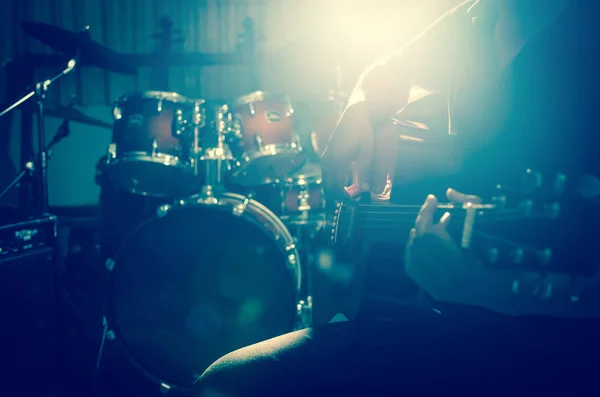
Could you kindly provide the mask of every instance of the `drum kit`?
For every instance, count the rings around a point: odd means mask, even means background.
[[[312,298],[309,261],[316,242],[315,238],[325,221],[325,207],[319,163],[307,162],[307,151],[300,141],[293,104],[288,96],[258,91],[240,97],[226,104],[212,105],[202,99],[189,98],[174,92],[148,91],[126,94],[117,99],[113,108],[112,138],[105,155],[97,163],[96,183],[101,187],[99,232],[101,258],[110,274],[103,325],[104,329],[99,361],[105,344],[116,346],[135,368],[164,391],[192,386],[194,381],[213,361],[232,350],[311,325]],[[80,59],[92,64],[104,55],[104,62],[116,56],[88,39],[79,42],[75,58],[60,76],[67,75]],[[47,109],[46,115],[102,127],[110,127],[72,108]],[[40,30],[33,26],[29,31],[56,50],[64,50],[47,38],[57,36],[57,28]],[[73,35],[59,34],[62,47],[73,41]],[[37,92],[41,120],[44,116],[41,96]],[[46,155],[42,153],[40,162],[45,168]],[[42,83],[40,87],[47,91],[50,84]]]

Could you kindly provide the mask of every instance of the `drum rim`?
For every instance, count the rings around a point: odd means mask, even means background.
[[[237,108],[237,107],[248,104],[261,102],[272,99],[275,100],[279,100],[285,103],[290,109],[293,114],[293,109],[289,95],[285,94],[267,91],[258,90],[238,97],[233,101],[233,107]]]
[[[157,152],[156,154],[152,155],[144,151],[132,151],[128,152],[124,152],[116,157],[107,159],[106,165],[116,165],[125,162],[143,162],[158,163],[167,166],[180,166],[189,164],[180,160],[178,156]]]
[[[118,256],[129,244],[138,231],[157,219],[167,215],[171,208],[215,207],[221,210],[228,207],[233,211],[233,202],[244,205],[244,209],[238,216],[243,217],[247,209],[255,210],[254,214],[265,216],[264,220],[271,221],[271,226],[275,226],[280,238],[273,240],[280,249],[285,258],[286,265],[291,272],[296,285],[294,296],[296,307],[293,327],[297,325],[300,312],[302,277],[302,268],[300,262],[300,256],[293,237],[283,222],[270,210],[260,203],[246,196],[228,192],[220,193],[216,192],[213,197],[218,201],[207,200],[199,195],[189,197],[188,199],[161,206],[155,215],[144,221],[129,234],[114,254],[106,260],[106,267],[109,272],[106,302],[103,319],[108,340],[113,343],[118,343],[127,361],[144,377],[162,388],[166,386],[170,390],[191,390],[194,385],[179,385],[160,378],[160,374],[155,374],[149,370],[132,355],[128,346],[128,342],[123,338],[119,325],[115,317],[115,301],[114,297],[115,285],[115,278],[113,270],[118,266]],[[272,235],[268,228],[264,228],[264,224],[251,220],[256,225]],[[219,200],[228,200],[232,201],[220,203]],[[296,259],[293,265],[292,254]]]
[[[135,91],[122,95],[115,100],[115,107],[121,105],[131,98],[152,99],[165,101],[178,104],[188,104],[192,106],[203,105],[207,102],[201,98],[196,99],[184,96],[175,92],[165,91],[150,90],[148,91]]]
[[[301,164],[291,169],[288,173],[293,171],[303,166],[306,160],[304,152],[301,146],[297,144],[279,144],[265,145],[263,148],[255,150],[248,150],[235,159],[232,166],[231,175],[232,178],[236,179],[245,178],[239,174],[244,172],[247,166],[257,159],[276,156],[285,153],[296,154],[301,160]],[[264,179],[264,183],[273,183],[286,177],[279,177],[277,178],[268,178]]]

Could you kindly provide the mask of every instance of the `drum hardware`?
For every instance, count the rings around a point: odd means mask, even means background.
[[[231,168],[230,163],[234,160],[228,148],[224,147],[207,149],[196,164],[196,168],[199,168],[202,164],[204,167],[204,182],[205,186],[219,187],[223,187],[224,183],[224,178],[226,174]]]
[[[51,85],[72,72],[75,68],[77,64],[76,59],[71,59],[68,63],[66,68],[52,78],[36,83],[34,89],[0,113],[0,118],[18,107],[33,97],[37,103],[38,129],[38,147],[39,152],[36,161],[37,165],[30,161],[25,164],[22,170],[13,181],[0,194],[0,201],[30,172],[37,172],[40,194],[39,200],[40,200],[38,211],[42,214],[48,213],[48,187],[47,172],[48,152],[50,148],[46,145],[44,115],[44,102],[47,92]],[[52,145],[56,144],[62,137],[68,135],[68,128],[64,128],[65,132],[61,134],[59,128],[59,132],[56,136],[58,140],[53,140]]]
[[[225,135],[231,128],[231,115],[226,104],[214,110],[210,119],[205,116],[204,126],[209,128],[201,134],[206,138],[214,138],[216,142],[212,148],[208,142],[205,149],[201,152],[202,148],[197,143],[200,139],[194,138],[195,166],[195,174],[203,177],[205,187],[210,186],[219,190],[224,191],[224,179],[226,174],[231,168],[231,164],[234,160],[228,146],[224,143]],[[194,132],[195,136],[199,136],[200,132],[200,126],[195,128]]]
[[[322,183],[320,165],[312,163],[307,163],[304,167],[284,180],[280,185],[281,205],[281,218],[287,225],[304,226],[308,226],[318,231],[324,224],[325,218],[325,201],[321,183]]]

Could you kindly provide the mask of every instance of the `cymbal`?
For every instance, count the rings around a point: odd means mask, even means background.
[[[71,107],[60,106],[55,108],[47,107],[44,108],[44,113],[46,116],[63,119],[74,122],[107,129],[112,129],[112,124],[99,120],[93,118],[86,115],[81,111]]]
[[[75,57],[79,51],[79,60],[80,66],[97,67],[107,71],[124,74],[134,74],[138,71],[135,66],[129,64],[120,54],[105,46],[92,40],[87,29],[81,32],[73,32],[54,26],[46,24],[34,22],[23,22],[21,25],[22,29],[29,35],[35,38],[55,51],[62,53],[70,57]]]

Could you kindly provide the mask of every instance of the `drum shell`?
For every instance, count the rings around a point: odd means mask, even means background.
[[[112,142],[109,147],[103,172],[110,176],[114,184],[131,193],[157,197],[186,196],[200,190],[203,175],[197,178],[194,166],[194,146],[202,146],[204,114],[204,101],[185,98],[175,93],[155,92],[140,92],[123,96],[116,101],[113,111],[115,121],[113,131]],[[195,142],[195,126],[197,127],[199,141]]]
[[[129,152],[161,153],[179,157],[183,157],[181,153],[190,152],[191,147],[185,148],[190,142],[182,142],[175,130],[174,116],[177,110],[181,110],[187,117],[191,119],[195,104],[190,100],[173,93],[151,92],[144,92],[125,95],[117,100],[113,109],[114,123],[112,142],[117,146],[116,156]],[[183,162],[189,159],[181,158]]]
[[[205,368],[222,355],[236,349],[296,329],[302,277],[293,238],[275,215],[259,203],[231,193],[217,195],[218,204],[199,202],[173,206],[164,216],[157,216],[138,228],[114,257],[111,270],[107,318],[109,327],[116,337],[113,342],[120,344],[131,362],[150,379],[156,382],[165,382],[180,387],[188,387]],[[261,321],[241,323],[234,327],[229,320],[225,321],[216,338],[201,339],[191,337],[187,329],[175,329],[168,337],[162,338],[158,334],[166,329],[161,319],[183,326],[183,318],[208,302],[220,312],[238,304],[215,292],[220,284],[214,274],[226,274],[229,282],[237,283],[237,293],[261,290],[260,301],[271,300],[274,306],[265,312]],[[252,266],[231,262],[232,255],[247,253],[252,242],[268,241],[274,243],[270,247],[277,247],[277,263],[285,267],[271,267],[273,260],[262,263],[249,261]],[[234,225],[229,231],[236,230],[242,233],[237,240],[228,241],[220,231],[202,228],[203,219],[206,225],[220,225],[211,217],[216,214]],[[198,227],[196,236],[180,227],[170,228],[164,225],[182,225],[181,220]],[[132,260],[138,257],[131,249],[136,246],[148,251],[138,259],[152,258],[146,266],[144,260]],[[179,247],[170,251],[172,263],[164,265],[168,257],[155,246]],[[145,335],[132,332],[132,321],[151,331]],[[146,238],[151,230],[166,230],[162,238]],[[147,290],[141,280],[153,291],[146,301],[140,298]],[[258,281],[257,277],[271,274],[274,280]],[[160,345],[169,340],[174,342],[165,352]],[[153,358],[149,359],[143,351],[153,351]],[[196,268],[199,257],[206,261]],[[162,366],[153,360],[157,357],[161,359]],[[220,250],[214,246],[225,243]],[[158,280],[165,285],[153,284]],[[191,286],[198,279],[197,287]],[[267,254],[274,253],[268,247]],[[170,290],[171,295],[163,295]],[[248,298],[241,296],[242,302]],[[165,299],[170,303],[165,307]]]
[[[305,160],[294,116],[294,110],[287,96],[258,91],[251,94],[238,98],[231,107],[234,114],[233,118],[235,122],[228,134],[227,143],[236,161],[232,171],[232,177],[238,183],[245,185],[257,185],[274,182],[300,166]]]

